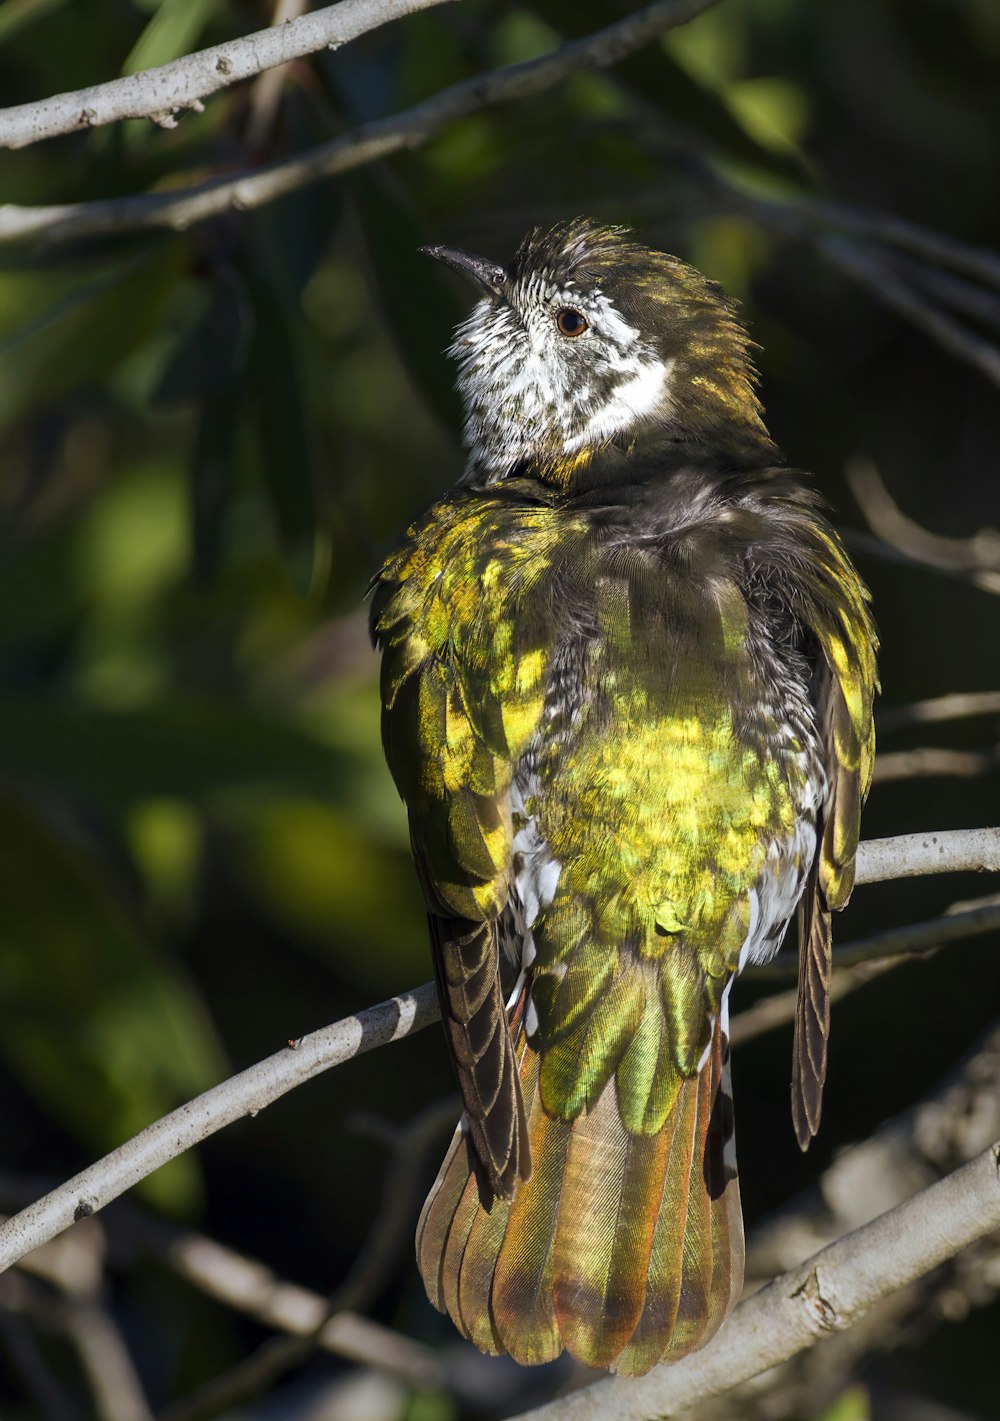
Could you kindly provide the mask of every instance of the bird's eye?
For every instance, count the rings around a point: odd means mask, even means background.
[[[579,311],[569,307],[564,307],[559,310],[556,316],[557,328],[562,335],[569,338],[575,338],[581,336],[588,328],[588,323],[586,319]]]

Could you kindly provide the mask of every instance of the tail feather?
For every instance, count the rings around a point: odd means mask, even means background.
[[[421,1212],[416,1231],[416,1250],[418,1266],[431,1302],[440,1311],[448,1311],[444,1290],[443,1265],[447,1244],[453,1228],[457,1212],[473,1167],[473,1158],[463,1121],[456,1129],[444,1161]]]
[[[518,1188],[511,1204],[506,1234],[496,1262],[491,1299],[492,1314],[506,1351],[524,1366],[553,1360],[564,1349],[552,1293],[553,1261],[565,1164],[573,1123],[547,1113],[542,1106],[538,1054],[528,1049],[521,1039],[521,1079],[533,1152],[533,1177]]]
[[[621,1120],[614,1081],[609,1082],[592,1112],[578,1121],[571,1140],[564,1192],[567,1207],[560,1209],[554,1285],[555,1304],[565,1347],[592,1366],[610,1367],[633,1335],[645,1303],[648,1264],[664,1186],[665,1132],[654,1135],[630,1135]]]
[[[661,1215],[674,1238],[665,1240],[664,1272],[674,1269],[673,1287],[677,1299],[673,1317],[658,1335],[652,1330],[653,1346],[624,1352],[615,1369],[625,1374],[639,1373],[660,1360],[676,1360],[703,1345],[713,1336],[741,1292],[743,1275],[743,1231],[732,1134],[732,1101],[727,1042],[717,1025],[708,1061],[698,1076],[681,1087],[675,1143],[680,1148],[668,1164],[668,1177],[678,1181],[678,1195]]]
[[[570,1121],[545,1112],[538,1083],[539,1058],[519,1030],[516,1047],[534,1169],[531,1179],[519,1181],[512,1202],[496,1198],[482,1181],[471,1141],[459,1131],[424,1209],[418,1229],[418,1261],[432,1302],[452,1317],[461,1332],[487,1352],[506,1351],[524,1365],[550,1360],[565,1348],[582,1363],[638,1376],[660,1361],[676,1359],[710,1339],[735,1300],[742,1284],[743,1234],[732,1142],[732,1114],[727,1045],[719,1022],[700,1074],[683,1082],[673,1109],[658,1134],[631,1135],[622,1123],[614,1084],[611,1080],[591,1110]]]

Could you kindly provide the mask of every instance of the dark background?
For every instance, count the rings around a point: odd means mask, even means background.
[[[428,978],[429,960],[402,812],[379,751],[376,663],[364,631],[366,582],[399,529],[459,474],[458,413],[443,349],[470,296],[415,248],[442,240],[504,259],[528,226],[580,213],[623,223],[702,268],[741,300],[756,341],[770,429],[793,463],[813,469],[844,531],[864,527],[843,475],[849,460],[872,459],[897,503],[933,533],[961,538],[998,523],[999,400],[996,385],[843,271],[829,238],[878,257],[925,295],[937,268],[794,209],[803,194],[910,220],[975,245],[995,245],[1000,217],[1000,8],[991,0],[728,0],[606,74],[582,74],[542,96],[468,116],[410,154],[187,232],[0,250],[0,1108],[5,1204],[76,1171],[184,1099],[295,1037]],[[497,64],[523,59],[613,21],[628,8],[605,0],[467,0],[398,22],[338,52],[295,65],[270,116],[252,83],[215,97],[171,132],[135,121],[0,156],[0,195],[14,203],[73,202],[187,183],[287,156]],[[141,1207],[190,1224],[324,1295],[343,1282],[378,1214],[388,1146],[366,1114],[401,1125],[453,1089],[438,1028],[343,1066],[165,1168],[134,1192]],[[743,1193],[749,1225],[815,1178],[826,1161],[929,1090],[997,1015],[1000,962],[996,935],[953,945],[852,995],[836,1008],[824,1129],[806,1159],[797,1152],[788,1116],[790,1028],[745,1047],[734,1061]],[[8,0],[0,5],[0,103],[14,104],[108,78],[270,23],[268,5],[211,0]],[[1000,686],[1000,600],[968,582],[859,548],[882,633],[883,706]],[[179,1280],[155,1253],[112,1248],[105,1293],[156,1410],[195,1392],[257,1347],[267,1333]],[[997,1305],[870,1359],[851,1390],[803,1416],[864,1421],[887,1389],[939,1399],[966,1416],[995,1417]],[[889,782],[872,795],[866,836],[996,823],[997,774]],[[447,1134],[443,1129],[417,1163],[405,1232],[368,1305],[371,1316],[435,1346],[455,1337],[423,1299],[408,1237]],[[835,929],[841,944],[989,891],[988,881],[951,876],[863,888]],[[306,1416],[349,1364],[318,1356],[291,1371],[237,1415]],[[72,1418],[95,1415],[91,1393],[66,1338],[27,1319]],[[996,744],[997,716],[885,734],[881,746]],[[0,1333],[0,1412],[15,1421],[38,1414],[6,1323]],[[393,1396],[373,1415],[443,1421],[476,1408],[437,1392]],[[969,284],[965,324],[989,340],[1000,297]],[[497,1398],[527,1396],[500,1364]],[[544,1396],[562,1377],[529,1378]],[[745,980],[737,1007],[762,990]]]

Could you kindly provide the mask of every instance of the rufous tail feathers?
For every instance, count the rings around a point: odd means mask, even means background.
[[[699,1075],[685,1081],[660,1133],[631,1136],[622,1123],[613,1078],[590,1111],[571,1121],[547,1113],[539,1089],[539,1057],[518,1027],[515,1040],[533,1164],[531,1178],[519,1181],[510,1200],[497,1197],[486,1183],[467,1129],[460,1124],[421,1215],[417,1232],[417,1260],[431,1302],[485,1353],[507,1353],[526,1366],[552,1360],[565,1349],[584,1365],[639,1376],[661,1361],[674,1360],[709,1341],[740,1294],[743,1272],[743,1229],[735,1162],[728,1047],[719,1021]]]

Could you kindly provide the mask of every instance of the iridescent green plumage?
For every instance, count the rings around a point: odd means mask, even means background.
[[[488,294],[458,338],[472,455],[466,481],[411,528],[376,580],[371,624],[383,652],[384,741],[389,764],[408,807],[414,853],[428,908],[443,1011],[467,1113],[421,1219],[417,1253],[430,1296],[478,1346],[535,1363],[568,1349],[586,1363],[636,1373],[707,1340],[740,1290],[742,1241],[728,1080],[727,989],[742,964],[773,953],[798,902],[804,943],[792,1108],[801,1141],[816,1131],[825,1065],[830,910],[846,902],[871,762],[875,642],[864,588],[801,476],[784,471],[760,419],[743,334],[718,290],[674,259],[636,247],[620,233],[577,224],[528,240],[508,277],[491,265]],[[588,334],[563,350],[551,318],[577,304]],[[513,955],[509,1025],[501,982],[501,945]]]

